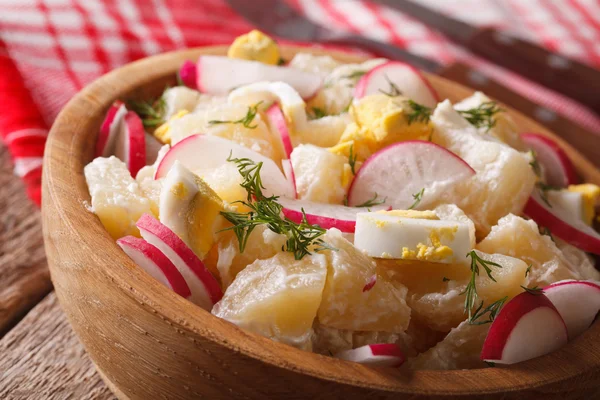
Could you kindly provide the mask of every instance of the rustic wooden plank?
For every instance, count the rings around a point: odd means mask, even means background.
[[[26,317],[0,340],[0,399],[12,400],[21,399],[86,399],[103,400],[115,398],[101,379],[68,323],[65,315],[59,306],[55,294],[51,293],[29,312]]]
[[[13,174],[8,152],[5,147],[0,144],[0,295],[0,337],[52,289],[43,246],[40,212],[27,198],[21,180]]]

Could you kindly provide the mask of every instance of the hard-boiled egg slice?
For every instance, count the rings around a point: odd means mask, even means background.
[[[392,211],[358,213],[355,234],[355,246],[373,257],[425,261],[443,263],[463,263],[467,261],[465,256],[473,248],[468,223],[460,221],[446,220],[440,220],[433,211],[392,210]]]
[[[549,190],[545,192],[549,203],[553,208],[558,207],[574,219],[583,220],[583,200],[582,193],[563,190]]]
[[[223,202],[219,197],[203,180],[186,168],[177,160],[169,171],[164,180],[160,195],[160,205],[159,210],[160,222],[168,227],[184,241],[196,254],[202,260],[214,242],[214,236],[224,222],[223,218],[220,213],[225,207]]]

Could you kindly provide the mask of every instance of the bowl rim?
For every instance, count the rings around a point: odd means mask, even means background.
[[[213,315],[180,297],[153,279],[133,263],[110,237],[95,215],[84,208],[90,198],[83,174],[83,165],[91,160],[91,144],[83,144],[83,138],[95,138],[96,133],[73,134],[72,124],[82,126],[99,111],[105,112],[124,85],[132,91],[143,88],[148,83],[173,76],[184,59],[194,59],[200,54],[225,54],[227,46],[209,46],[157,55],[128,64],[101,77],[73,97],[59,115],[50,132],[43,169],[43,204],[50,203],[67,228],[70,238],[79,244],[74,248],[93,262],[99,262],[107,257],[116,262],[101,272],[130,296],[140,301],[147,302],[172,323],[179,326],[190,335],[199,335],[233,352],[242,354],[262,362],[327,381],[391,392],[438,395],[452,395],[471,394],[476,380],[478,393],[509,392],[557,384],[583,374],[588,375],[598,371],[600,363],[593,355],[588,345],[600,339],[600,323],[596,322],[587,332],[557,351],[545,356],[511,366],[465,370],[419,370],[415,371],[381,370],[296,349],[242,329]],[[283,46],[283,55],[287,59],[297,52],[308,52],[320,55],[326,54],[344,62],[364,61],[370,57],[328,50],[303,47]],[[600,183],[600,173],[587,160],[577,161],[587,178]],[[426,74],[437,87],[441,82],[461,90],[473,90],[440,77]],[[577,154],[576,150],[531,120],[543,134],[553,137],[569,153]],[[81,224],[89,224],[91,229],[81,233],[76,227]],[[285,360],[277,354],[291,354],[295,357]],[[131,82],[123,82],[123,75],[135,77]],[[508,112],[526,118],[507,105]],[[51,272],[60,266],[50,261]],[[550,373],[548,366],[561,365]],[[47,218],[44,206],[41,213],[45,222]],[[59,185],[67,179],[69,185]],[[49,238],[44,228],[45,242]],[[70,156],[66,161],[65,154]]]

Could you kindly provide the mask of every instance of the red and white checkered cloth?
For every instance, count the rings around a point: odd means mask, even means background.
[[[214,44],[227,44],[253,27],[230,8],[224,0],[0,0],[0,135],[11,150],[17,174],[24,177],[33,200],[39,203],[40,164],[47,128],[67,101],[86,84],[112,69],[138,58],[176,49]],[[600,118],[581,105],[473,56],[456,46],[428,27],[391,9],[358,0],[288,0],[311,20],[333,29],[357,33],[402,47],[445,64],[459,59],[504,83],[523,95],[576,121],[593,131],[600,133]],[[504,28],[557,52],[600,68],[600,1],[589,0],[419,0],[431,6],[474,24]]]

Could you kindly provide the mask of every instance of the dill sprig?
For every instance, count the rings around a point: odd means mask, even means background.
[[[539,190],[540,198],[545,202],[548,207],[552,208],[552,205],[551,205],[547,196],[547,192],[550,190],[560,190],[560,188],[555,186],[549,185],[546,184],[540,181],[536,182],[536,186]]]
[[[465,289],[461,294],[465,294],[464,310],[468,313],[468,320],[473,321],[473,308],[478,297],[476,286],[476,279],[480,274],[480,266],[484,269],[488,276],[492,281],[496,282],[495,278],[492,275],[491,265],[502,269],[502,266],[494,262],[485,260],[478,255],[474,249],[465,256],[471,258],[471,263],[470,267],[471,273],[471,278]]]
[[[360,78],[366,74],[366,71],[362,70],[356,70],[349,74],[342,76],[341,78],[355,81],[355,82],[359,80],[359,78]]]
[[[459,113],[470,123],[477,128],[486,127],[486,131],[488,131],[495,126],[496,122],[495,115],[500,112],[502,112],[505,110],[498,106],[496,102],[489,101],[481,104],[477,107],[471,109],[465,110],[460,110]]]
[[[262,191],[264,187],[260,176],[262,162],[257,163],[247,158],[232,158],[231,153],[227,160],[235,163],[243,181],[240,185],[247,191],[247,200],[234,202],[245,205],[250,211],[243,213],[232,211],[222,211],[221,215],[233,225],[220,231],[232,230],[237,237],[240,251],[244,252],[249,236],[258,225],[266,225],[268,229],[276,233],[285,235],[287,239],[283,249],[294,254],[295,259],[300,260],[305,256],[311,254],[311,250],[317,252],[328,249],[336,250],[321,238],[326,233],[326,229],[308,223],[304,209],[302,209],[302,221],[298,224],[282,216],[283,206],[277,202],[278,196],[265,196]]]
[[[351,171],[353,175],[356,175],[356,170],[355,170],[357,158],[357,156],[358,155],[354,154],[353,148],[353,144],[352,144],[349,149],[348,164],[350,165]]]
[[[537,286],[530,288],[526,287],[521,285],[521,288],[525,290],[527,292],[534,295],[539,295],[544,294],[544,290],[541,288]]]
[[[541,167],[537,159],[537,154],[532,150],[529,151],[532,159],[529,164],[532,168],[533,171],[538,178],[542,177],[542,172]]]
[[[430,118],[432,114],[432,110],[431,108],[418,103],[410,99],[405,102],[411,107],[411,113],[406,113],[406,117],[409,125],[415,122],[420,122],[425,123],[429,122]]]
[[[127,107],[140,116],[144,127],[156,127],[163,124],[165,121],[164,116],[166,108],[166,103],[162,96],[155,99],[147,100],[131,100],[127,102]]]
[[[425,188],[422,188],[420,191],[414,194],[412,194],[413,199],[415,200],[413,204],[408,208],[408,210],[412,210],[413,209],[421,202],[424,192]]]
[[[530,263],[527,268],[525,273],[525,277],[528,277],[529,273],[530,274],[532,266],[532,263]]]
[[[382,90],[384,89],[379,89],[379,93],[380,92],[385,95],[391,97],[396,97],[402,95],[402,93],[396,84],[395,84],[391,81],[387,75],[384,75],[389,85],[389,87],[388,91]]]
[[[317,107],[312,107],[310,112],[308,114],[309,119],[313,120],[315,119],[319,119],[324,117],[327,116],[326,112],[324,109]]]
[[[387,200],[387,196],[381,200],[378,199],[378,196],[376,192],[373,197],[370,199],[361,204],[354,206],[357,207],[371,207],[383,204]]]
[[[259,125],[251,125],[251,124],[258,112],[258,108],[263,101],[260,101],[252,106],[248,106],[247,112],[245,116],[237,120],[212,120],[208,121],[209,125],[224,124],[241,124],[245,127],[250,129],[254,129]]]
[[[493,322],[496,316],[505,303],[508,299],[508,295],[502,298],[484,308],[483,307],[484,302],[482,301],[476,310],[471,319],[469,319],[469,324],[474,325],[482,325]],[[488,319],[478,321],[484,314],[488,314]]]

